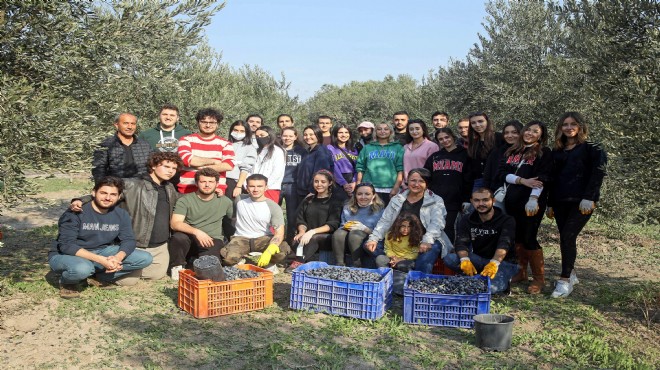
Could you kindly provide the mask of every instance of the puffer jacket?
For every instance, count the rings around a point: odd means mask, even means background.
[[[147,163],[148,157],[152,150],[150,144],[134,135],[134,141],[130,147],[136,167],[136,173],[129,172],[124,163],[124,147],[116,134],[105,139],[94,152],[92,166],[92,175],[95,182],[97,182],[105,176],[114,176],[124,178],[137,177],[147,173]]]

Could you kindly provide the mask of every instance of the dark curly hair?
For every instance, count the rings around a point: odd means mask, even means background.
[[[423,231],[423,227],[419,218],[413,214],[405,212],[401,214],[396,218],[387,235],[387,240],[400,241],[403,236],[400,231],[403,222],[408,222],[410,227],[409,238],[409,246],[412,248],[417,247],[421,244],[421,240],[424,233]]]
[[[149,155],[147,162],[148,172],[151,173],[153,172],[153,168],[158,166],[164,161],[169,161],[175,163],[177,166],[177,171],[181,170],[183,166],[183,163],[180,157],[176,153],[168,152],[154,152]]]

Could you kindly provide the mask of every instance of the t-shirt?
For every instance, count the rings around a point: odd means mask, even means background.
[[[182,137],[179,141],[178,153],[182,160],[185,167],[181,170],[180,182],[177,189],[181,193],[188,193],[195,192],[197,188],[194,177],[197,170],[189,165],[193,156],[198,157],[220,160],[224,163],[233,166],[235,165],[235,155],[232,143],[221,137],[216,135],[209,139],[202,138],[199,134],[193,134]],[[226,190],[226,172],[219,172],[218,188],[222,190]]]
[[[273,236],[273,230],[284,225],[284,219],[282,209],[274,202],[267,198],[262,201],[253,201],[248,195],[242,195],[241,200],[237,202],[236,209],[236,231],[234,235],[249,238],[256,238],[264,236]]]
[[[407,260],[414,260],[418,257],[419,251],[419,246],[410,246],[409,241],[409,236],[402,236],[400,240],[391,239],[387,238],[384,243],[384,248],[385,254],[389,257],[396,257],[403,258]]]
[[[213,197],[211,200],[205,201],[199,198],[197,193],[190,193],[178,199],[173,213],[185,216],[184,222],[189,225],[195,228],[203,231],[212,238],[221,240],[223,239],[222,224],[223,217],[233,218],[233,205],[231,200],[225,196],[217,197]]]

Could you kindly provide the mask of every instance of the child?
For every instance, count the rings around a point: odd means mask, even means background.
[[[381,255],[376,258],[377,267],[390,267],[400,271],[407,272],[412,269],[419,252],[419,246],[421,243],[421,239],[424,232],[421,222],[417,216],[409,213],[403,213],[396,218],[387,236],[384,245],[384,249],[385,255]]]

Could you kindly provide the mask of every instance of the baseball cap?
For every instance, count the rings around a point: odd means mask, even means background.
[[[362,128],[375,129],[375,127],[373,123],[368,121],[364,121],[360,123],[357,128]]]

